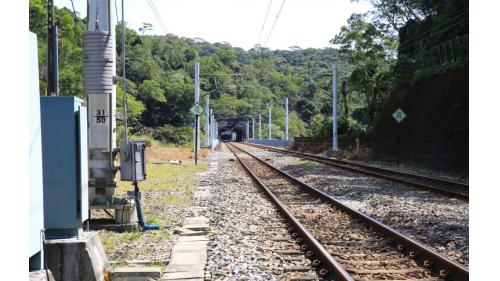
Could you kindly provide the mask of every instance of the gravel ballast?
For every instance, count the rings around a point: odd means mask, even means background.
[[[467,201],[448,197],[427,191],[380,179],[374,178],[325,165],[320,163],[305,161],[298,158],[272,152],[268,152],[254,147],[244,146],[245,149],[264,159],[268,159],[269,163],[301,180],[326,192],[352,207],[394,228],[408,236],[434,248],[439,252],[462,264],[468,266],[469,252],[469,205]]]
[[[294,274],[285,271],[286,266],[301,265],[306,265],[309,261],[302,256],[298,260],[290,261],[280,254],[277,247],[283,239],[283,243],[290,243],[282,218],[278,215],[274,207],[258,189],[228,149],[223,145],[221,150],[218,154],[219,161],[218,172],[210,177],[211,192],[210,199],[202,203],[207,205],[212,231],[209,236],[208,253],[208,259],[206,269],[206,279],[215,280],[288,280]]]

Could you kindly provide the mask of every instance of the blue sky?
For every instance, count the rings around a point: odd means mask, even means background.
[[[350,15],[354,12],[366,12],[371,8],[370,4],[362,0],[357,3],[353,3],[349,0],[286,0],[273,31],[266,44],[266,40],[283,0],[273,0],[269,10],[269,14],[260,39],[258,39],[270,0],[152,0],[167,28],[168,32],[179,36],[192,38],[198,37],[210,42],[227,42],[236,47],[247,49],[251,48],[257,43],[272,49],[287,49],[292,46],[321,48],[331,46],[329,42],[346,22]],[[147,34],[162,34],[163,30],[154,15],[146,0],[125,0],[125,19],[129,27],[137,30],[145,22],[153,24],[154,30]],[[73,0],[76,11],[85,17],[87,0]],[[56,6],[65,6],[72,9],[70,0],[55,0]],[[121,19],[121,0],[117,0],[117,7]]]

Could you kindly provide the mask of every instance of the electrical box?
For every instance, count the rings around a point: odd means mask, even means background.
[[[83,222],[88,219],[88,182],[87,109],[80,98],[68,96],[64,97],[40,97],[41,119],[43,174],[44,227],[47,238],[63,238],[77,236],[81,230]]]
[[[120,148],[120,172],[122,181],[141,181],[146,179],[145,153],[146,145],[144,139],[129,139],[128,142],[122,141]]]

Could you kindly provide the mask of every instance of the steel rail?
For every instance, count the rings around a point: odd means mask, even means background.
[[[240,158],[234,150],[241,150],[244,154],[246,152],[231,144],[227,143],[229,149],[235,156],[239,162],[250,176],[255,180],[272,202],[289,222],[293,227],[293,231],[299,235],[303,239],[303,243],[308,246],[301,248],[307,250],[309,247],[319,261],[322,261],[318,266],[324,268],[328,271],[319,271],[323,278],[330,277],[335,280],[348,281],[355,281],[345,270],[321,244],[295,217],[286,205],[281,202],[272,192],[244,162]]]
[[[256,160],[299,185],[309,192],[320,197],[322,199],[348,214],[356,218],[367,225],[375,229],[394,240],[398,244],[398,250],[409,255],[420,265],[427,268],[442,277],[449,278],[445,280],[462,281],[469,281],[469,269],[466,267],[452,260],[429,248],[423,244],[405,236],[394,229],[348,206],[322,191],[301,181],[289,174],[275,167],[247,151],[244,150],[240,147],[236,147],[241,151],[247,154]]]
[[[413,173],[394,170],[392,169],[382,168],[367,164],[363,164],[350,161],[337,159],[329,157],[294,151],[261,145],[248,143],[243,143],[246,145],[268,150],[280,153],[292,155],[301,158],[329,165],[359,173],[383,179],[401,183],[423,189],[449,196],[467,200],[469,199],[469,195],[466,193],[447,189],[422,183],[418,181],[424,181],[439,185],[447,185],[454,188],[467,189],[468,193],[468,184],[455,181],[428,176],[421,175]],[[400,177],[413,178],[417,181],[406,179]]]

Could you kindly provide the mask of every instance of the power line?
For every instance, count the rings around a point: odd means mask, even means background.
[[[259,34],[257,41],[256,45],[257,44],[260,42],[260,41],[262,34],[263,31],[266,23],[267,21],[268,16],[273,0],[270,0],[269,4],[267,8],[266,14],[260,31]]]
[[[162,19],[155,6],[153,1],[151,0],[146,0],[146,1],[151,9],[158,22],[159,23],[161,28],[165,34],[168,34],[168,29],[166,25]]]
[[[161,17],[152,0],[147,0],[148,4],[153,12],[157,20],[160,25],[160,26],[165,34],[168,34],[168,29],[166,25]]]
[[[286,1],[287,0],[283,0],[282,4],[278,12],[274,21],[271,29],[267,37],[264,45],[267,45],[267,43],[274,29],[276,23],[278,19],[284,5]]]

